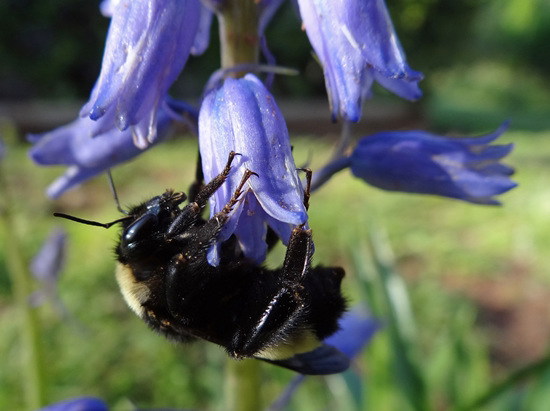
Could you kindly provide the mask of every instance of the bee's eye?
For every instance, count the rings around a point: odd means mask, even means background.
[[[128,245],[135,242],[140,240],[151,234],[158,222],[158,218],[156,214],[148,213],[142,216],[137,220],[130,225],[126,230],[123,235],[122,241],[123,245]]]

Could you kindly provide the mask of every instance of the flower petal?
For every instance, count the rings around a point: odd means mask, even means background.
[[[487,146],[489,142],[494,141],[498,136],[493,133],[480,139],[468,138],[448,138],[420,131],[378,133],[361,139],[350,158],[350,167],[354,175],[363,179],[370,184],[386,190],[441,195],[479,204],[500,204],[494,197],[518,186],[508,178],[514,170],[497,162],[512,151],[513,145]],[[504,131],[503,126],[496,131]]]

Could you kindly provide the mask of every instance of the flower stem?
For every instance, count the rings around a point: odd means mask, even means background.
[[[222,9],[218,12],[221,52],[221,63],[223,70],[238,65],[255,64],[259,63],[259,50],[258,27],[259,20],[258,2],[253,0],[227,0]],[[260,366],[259,361],[250,359],[238,361],[228,359],[226,370],[225,411],[255,411],[260,410],[261,403],[260,398]],[[227,71],[228,75],[235,77],[241,77],[246,73],[242,71]]]
[[[353,123],[349,121],[343,121],[342,126],[340,137],[338,144],[335,149],[332,156],[332,160],[334,160],[343,157],[350,143],[352,132],[352,127]]]
[[[23,396],[26,402],[26,409],[33,410],[39,408],[44,405],[43,365],[41,352],[39,323],[36,310],[32,308],[28,302],[28,297],[31,292],[31,280],[26,261],[23,256],[14,221],[14,216],[12,211],[13,203],[3,175],[0,171],[0,190],[3,194],[3,202],[0,209],[0,228],[3,233],[6,261],[7,266],[13,288],[15,301],[18,313],[18,322],[20,326],[20,337],[21,341],[20,350],[22,357],[22,365],[23,369],[21,375],[23,382]]]
[[[261,409],[260,386],[260,362],[252,359],[237,361],[229,359],[227,363],[226,368],[226,380],[225,403],[224,410],[231,411],[257,411]]]
[[[258,18],[258,8],[257,3],[252,0],[230,0],[225,3],[223,8],[218,14],[220,32],[221,60],[222,68],[229,68],[239,64],[250,63],[257,63],[259,59]],[[244,74],[239,72],[231,74],[238,78]]]
[[[345,157],[335,158],[319,170],[314,172],[311,185],[311,192],[314,192],[330,179],[333,175],[342,170],[350,166],[351,162],[351,158],[348,156]]]

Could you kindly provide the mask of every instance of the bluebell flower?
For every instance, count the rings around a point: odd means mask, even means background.
[[[68,168],[65,173],[51,184],[47,189],[47,195],[54,199],[69,189],[121,163],[128,161],[142,153],[152,145],[143,150],[134,145],[134,135],[130,129],[121,131],[113,126],[112,116],[108,114],[96,122],[87,118],[78,118],[74,121],[49,132],[38,135],[29,135],[28,139],[36,144],[29,150],[29,155],[33,161],[40,165],[67,165]],[[158,112],[157,122],[158,136],[153,145],[162,142],[169,133],[171,118],[166,109],[161,108]]]
[[[108,406],[105,402],[100,399],[92,397],[77,397],[75,398],[66,400],[41,408],[36,411],[108,411]]]
[[[458,199],[477,204],[501,204],[494,197],[516,187],[516,183],[509,179],[515,170],[499,162],[513,150],[513,144],[499,145],[489,145],[507,129],[506,123],[494,132],[481,137],[469,138],[452,138],[440,136],[421,131],[381,132],[361,139],[350,157],[346,160],[354,175],[377,187],[387,190],[439,195]]]
[[[100,75],[92,91],[89,101],[83,106],[80,115],[95,120],[107,115],[111,116],[117,128],[123,131],[140,123],[147,124],[147,135],[138,135],[138,144],[142,148],[156,139],[157,109],[170,87],[182,70],[188,58],[198,30],[200,7],[199,0],[139,0],[121,1],[103,4],[103,11],[112,12],[112,18],[107,38]]]
[[[325,340],[325,343],[333,346],[337,348],[345,354],[351,359],[357,356],[370,341],[375,334],[381,327],[381,323],[372,317],[364,307],[360,305],[356,305],[349,311],[345,313],[339,322],[340,330]]]
[[[210,211],[212,216],[221,210],[232,196],[246,168],[258,174],[248,180],[241,199],[221,232],[217,243],[208,251],[209,264],[217,265],[219,261],[219,244],[235,234],[246,257],[261,262],[265,260],[267,249],[265,238],[269,224],[286,245],[294,226],[307,222],[307,213],[303,204],[303,191],[292,155],[288,132],[284,119],[273,97],[257,77],[250,74],[240,79],[227,78],[222,86],[214,89],[206,94],[199,113],[199,142],[205,181],[209,181],[222,171],[226,163],[229,151],[242,154],[234,159],[233,168],[226,183],[210,198]]]
[[[299,9],[309,39],[323,67],[327,91],[334,120],[339,114],[343,119],[356,122],[360,119],[362,99],[367,96],[374,81],[403,98],[414,100],[422,95],[417,83],[423,78],[421,73],[414,71],[408,66],[405,56],[394,29],[384,0],[298,0]]]
[[[31,294],[30,299],[31,306],[36,306],[48,299],[58,306],[62,306],[57,294],[57,286],[59,277],[65,262],[65,258],[67,234],[62,228],[56,228],[50,234],[39,251],[32,260],[29,267],[31,274],[41,285],[41,289]]]
[[[375,334],[381,327],[381,323],[372,317],[362,305],[356,305],[350,311],[346,312],[339,322],[340,326],[340,330],[336,333],[325,340],[324,342],[337,348],[351,359],[360,354],[363,349],[372,339]],[[268,409],[268,411],[280,411],[286,408],[299,386],[304,382],[307,377],[300,374],[295,377],[285,388],[283,392],[279,395]]]

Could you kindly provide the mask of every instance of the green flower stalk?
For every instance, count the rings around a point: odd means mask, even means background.
[[[0,188],[3,200],[0,206],[0,226],[3,234],[7,269],[12,284],[17,312],[16,320],[20,326],[20,349],[22,365],[21,377],[23,386],[22,396],[25,400],[25,409],[34,410],[44,405],[44,390],[43,365],[40,341],[40,330],[36,310],[29,303],[29,296],[32,292],[31,283],[31,276],[27,267],[27,262],[22,253],[17,231],[14,222],[13,204],[8,185],[0,167]]]
[[[252,359],[237,361],[229,359],[226,364],[225,393],[224,392],[225,404],[224,409],[228,411],[255,411],[261,409],[260,384],[260,362]]]
[[[224,2],[217,14],[220,28],[221,64],[222,68],[229,68],[240,64],[253,63],[259,63],[259,38],[258,34],[259,12],[258,3],[251,0],[229,0]],[[234,73],[234,77],[239,77],[244,73]]]
[[[259,49],[258,30],[259,16],[258,3],[253,0],[229,0],[224,2],[217,14],[220,28],[221,62],[222,68],[228,68],[240,64],[259,63]],[[228,360],[226,366],[226,376],[225,409],[229,411],[250,411],[259,410],[261,406],[260,394],[260,367],[259,362],[251,360],[238,361]],[[234,76],[238,77],[245,73],[233,73]]]

